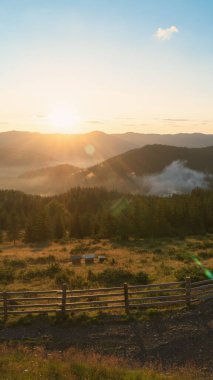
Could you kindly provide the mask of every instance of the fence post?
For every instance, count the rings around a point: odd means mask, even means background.
[[[191,302],[191,279],[189,276],[185,278],[185,282],[186,294],[186,300],[187,306],[190,306]]]
[[[8,321],[7,320],[8,314],[8,301],[7,292],[4,292],[3,295],[3,302],[4,318],[4,322]]]
[[[129,313],[129,304],[128,289],[128,284],[126,283],[124,283],[124,294],[125,310],[128,315]]]
[[[67,286],[65,282],[62,286],[62,304],[61,308],[62,312],[62,315],[65,316],[66,309],[66,305],[67,291]]]

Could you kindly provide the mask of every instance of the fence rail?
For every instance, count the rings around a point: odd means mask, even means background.
[[[124,309],[127,314],[136,309],[155,308],[161,307],[185,305],[189,306],[194,303],[209,299],[213,299],[213,280],[207,280],[195,282],[191,282],[190,277],[186,277],[185,281],[155,284],[139,285],[129,285],[125,282],[122,287],[101,288],[93,289],[71,290],[64,284],[61,289],[42,291],[11,291],[0,292],[0,315],[6,320],[10,315],[48,313],[60,313],[64,315],[67,313],[76,312]]]

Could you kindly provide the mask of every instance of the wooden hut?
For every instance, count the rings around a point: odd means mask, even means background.
[[[106,261],[106,256],[104,255],[99,255],[98,258],[98,262],[100,263],[104,263],[105,259]]]
[[[82,259],[81,255],[71,255],[71,261],[72,265],[78,266],[76,265],[81,265],[81,259]]]
[[[94,262],[96,255],[94,254],[86,254],[84,255],[85,263],[86,265],[90,265],[94,264]]]

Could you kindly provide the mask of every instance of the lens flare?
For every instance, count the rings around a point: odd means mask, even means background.
[[[205,267],[197,257],[193,256],[192,258],[193,260],[196,264],[197,265],[202,269],[206,277],[213,280],[213,274],[210,270]]]

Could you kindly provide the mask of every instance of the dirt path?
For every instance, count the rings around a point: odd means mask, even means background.
[[[136,361],[141,364],[152,361],[161,361],[163,368],[167,369],[172,365],[183,365],[188,362],[192,362],[205,373],[212,373],[213,367],[213,302],[211,301],[178,313],[172,313],[168,316],[157,316],[153,317],[148,321],[134,321],[122,322],[112,318],[102,323],[96,324],[90,324],[86,326],[80,325],[73,325],[63,326],[37,322],[27,326],[21,326],[7,327],[0,330],[0,341],[16,341],[38,345],[38,343],[42,343],[49,349],[53,349],[62,350],[69,347],[73,347],[92,350],[105,354],[114,354],[124,357],[129,361]]]

